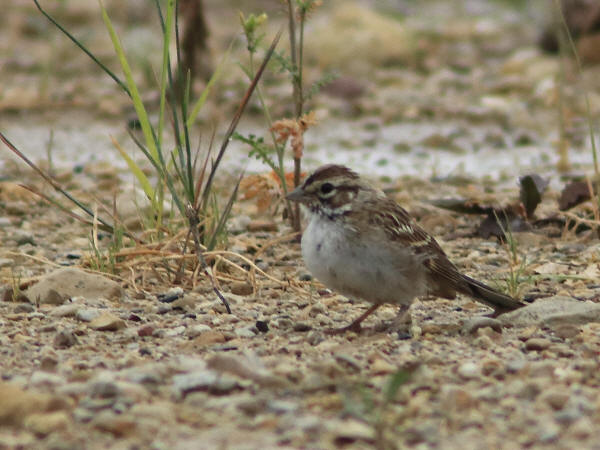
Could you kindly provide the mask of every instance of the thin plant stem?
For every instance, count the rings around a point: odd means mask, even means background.
[[[302,78],[300,74],[303,68],[298,65],[298,49],[296,43],[296,29],[293,4],[291,0],[287,0],[289,20],[289,30],[290,48],[292,67],[293,72],[292,76],[293,82],[293,95],[295,107],[295,118],[298,119],[301,117],[303,108],[302,91]],[[300,204],[295,204],[293,208],[293,214],[291,209],[291,213],[292,226],[295,231],[301,232],[300,213]],[[301,177],[301,159],[294,154],[294,186],[299,186]],[[303,22],[301,22],[301,30],[303,27]]]

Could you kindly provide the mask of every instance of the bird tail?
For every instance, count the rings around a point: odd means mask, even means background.
[[[495,317],[499,315],[526,306],[521,301],[499,292],[492,288],[480,282],[465,275],[462,275],[463,281],[467,284],[467,289],[464,293],[485,304],[491,307],[495,310],[493,316]]]

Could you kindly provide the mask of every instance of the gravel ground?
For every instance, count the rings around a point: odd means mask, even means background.
[[[530,305],[494,320],[484,316],[491,311],[468,299],[418,299],[411,307],[412,323],[409,336],[384,332],[379,325],[394,318],[396,309],[387,305],[367,320],[363,333],[329,337],[322,330],[347,324],[369,306],[328,291],[303,268],[298,244],[280,215],[260,210],[251,198],[235,204],[227,242],[208,258],[233,312],[229,315],[205,278],[187,267],[185,282],[176,286],[164,267],[176,261],[177,243],[123,249],[114,270],[107,258],[100,261],[91,250],[90,230],[17,186],[23,182],[43,188],[41,182],[8,157],[0,160],[0,448],[96,449],[417,448],[598,448],[600,437],[599,369],[600,341],[599,240],[590,230],[576,234],[560,225],[557,201],[564,182],[556,170],[561,142],[569,147],[569,178],[591,172],[583,91],[589,94],[592,118],[598,116],[598,67],[586,67],[580,75],[574,65],[542,52],[534,46],[541,15],[534,5],[517,9],[507,3],[465,1],[453,12],[442,1],[430,10],[407,5],[405,21],[384,18],[362,3],[316,14],[308,34],[307,77],[316,79],[326,67],[343,68],[344,76],[311,103],[321,125],[307,137],[305,168],[329,161],[343,162],[369,177],[413,213],[465,273],[499,288],[515,290]],[[6,14],[0,42],[11,42],[11,57],[0,73],[7,82],[0,97],[1,126],[22,150],[43,161],[49,123],[57,129],[55,176],[79,198],[111,204],[116,189],[120,216],[131,227],[139,226],[139,202],[131,182],[99,137],[105,128],[124,141],[120,117],[127,116],[127,103],[60,38],[47,45],[53,30],[31,18],[32,6],[20,1]],[[442,197],[464,198],[486,205],[506,205],[518,199],[518,175],[534,171],[551,179],[536,216],[551,219],[545,226],[514,234],[515,251],[494,239],[482,239],[475,231],[481,218],[437,209],[429,202]],[[108,45],[95,11],[74,2],[64,8],[65,19],[89,28],[91,43]],[[244,75],[233,75],[209,106],[215,117],[227,116]],[[284,98],[288,87],[274,82],[265,85],[266,98]],[[152,45],[146,24],[123,40]],[[246,148],[233,146],[228,169],[236,168]],[[225,41],[240,30],[215,31],[215,42]],[[350,29],[357,42],[351,53],[342,51]],[[59,69],[49,55],[66,55],[70,65]],[[283,100],[272,107],[277,118],[290,108]],[[100,233],[100,249],[108,255],[109,237]],[[261,119],[255,115],[243,127],[255,130]],[[227,186],[231,179],[222,172],[216,185]],[[114,9],[119,24],[129,15]],[[593,208],[585,204],[574,211],[579,215]],[[264,173],[267,169],[251,165],[251,171]],[[564,128],[563,142],[558,140],[560,123]]]

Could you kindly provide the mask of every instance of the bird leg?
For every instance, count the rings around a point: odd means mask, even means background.
[[[376,331],[381,332],[385,331],[392,333],[396,332],[409,334],[410,326],[412,319],[409,311],[410,305],[406,305],[402,304],[395,318],[390,322],[386,323],[382,323],[377,327]]]
[[[349,325],[341,328],[337,328],[325,330],[325,333],[331,335],[342,334],[346,332],[351,331],[358,333],[361,331],[361,322],[364,320],[377,309],[378,309],[381,304],[373,304],[371,307]]]

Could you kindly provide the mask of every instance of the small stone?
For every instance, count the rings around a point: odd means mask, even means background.
[[[75,317],[79,320],[85,322],[90,322],[97,317],[101,316],[101,312],[99,309],[95,308],[81,308],[77,310]]]
[[[527,361],[524,359],[513,359],[508,362],[506,366],[507,372],[512,373],[517,373],[524,369],[527,365]]]
[[[195,295],[187,295],[183,295],[183,297],[177,299],[170,304],[173,309],[178,308],[186,310],[193,310],[197,303],[198,299]]]
[[[375,435],[375,429],[370,425],[362,421],[355,419],[349,419],[342,421],[331,421],[327,424],[330,428],[330,429],[336,433],[334,444],[338,447],[351,443],[357,440],[362,440],[371,441]]]
[[[570,395],[567,391],[554,388],[543,393],[541,397],[542,400],[547,403],[555,410],[559,410],[563,409],[569,399]]]
[[[583,414],[581,410],[576,407],[569,407],[571,408],[566,408],[556,412],[554,415],[554,418],[557,423],[564,425],[569,425],[575,422],[581,418]]]
[[[253,293],[253,288],[252,284],[245,282],[233,282],[230,287],[231,293],[244,296],[249,295]]]
[[[43,387],[49,387],[54,388],[64,383],[64,378],[59,375],[43,371],[36,371],[31,374],[29,381],[30,386]]]
[[[241,327],[243,328],[236,328],[234,331],[235,335],[242,338],[251,338],[255,336],[255,332],[251,329],[246,327]]]
[[[423,324],[421,327],[421,331],[423,336],[428,335],[426,334],[433,335],[438,335],[442,333],[442,328],[437,324]]]
[[[301,272],[298,276],[299,280],[302,281],[311,281],[313,278],[311,274],[307,272]]]
[[[163,304],[165,305],[160,305],[157,310],[157,313],[161,315],[167,314],[167,313],[171,312],[173,308],[172,307],[170,304]]]
[[[224,373],[219,374],[211,370],[198,370],[192,373],[177,375],[173,376],[172,383],[172,389],[176,397],[181,399],[191,392],[202,391],[208,391],[217,394],[223,394],[232,391],[238,387],[237,381],[232,377]]]
[[[323,303],[319,302],[317,302],[310,307],[309,312],[309,316],[314,318],[317,314],[325,313],[327,309]]]
[[[24,422],[24,427],[34,433],[41,436],[45,436],[54,432],[67,429],[70,422],[70,416],[64,411],[54,411],[56,412],[42,413],[35,413],[28,416],[27,417]]]
[[[137,332],[138,336],[143,337],[152,336],[153,333],[155,329],[153,325],[149,324],[145,324],[147,325],[140,326],[137,330]]]
[[[441,400],[444,410],[463,412],[477,405],[477,400],[465,389],[459,387],[449,386],[442,387]]]
[[[14,384],[0,381],[0,397],[2,400],[2,406],[0,409],[0,425],[16,426],[20,426],[29,415],[37,413],[41,413],[52,410],[56,411],[67,408],[67,403],[59,398],[44,394],[24,390]]]
[[[535,381],[529,381],[529,382],[522,384],[518,390],[517,389],[516,395],[518,398],[522,398],[531,401],[535,399],[542,391],[542,387],[539,382]]]
[[[104,313],[92,320],[89,324],[90,328],[100,331],[117,331],[126,327],[125,322],[120,318],[109,313]]]
[[[504,367],[502,363],[498,360],[494,359],[484,359],[481,364],[482,371],[483,375],[488,376],[500,376],[504,374]]]
[[[579,439],[582,440],[589,438],[593,433],[596,429],[595,425],[592,422],[589,417],[583,417],[570,426],[569,431],[574,436]]]
[[[60,349],[69,348],[78,343],[78,340],[75,334],[70,330],[60,330],[55,336],[53,342],[54,347]]]
[[[44,371],[51,372],[55,370],[58,364],[58,362],[57,358],[53,355],[46,355],[41,358],[40,363],[40,369]]]
[[[90,395],[95,398],[105,398],[103,399],[111,398],[109,399],[115,398],[119,396],[121,392],[119,388],[115,383],[111,381],[106,381],[100,380],[91,382],[90,391]]]
[[[251,232],[265,231],[270,232],[274,232],[278,230],[277,223],[271,220],[262,220],[256,219],[258,220],[251,220],[247,225],[247,230]]]
[[[120,437],[132,434],[136,431],[137,424],[135,419],[126,414],[117,414],[110,410],[102,410],[93,417],[91,424],[94,427],[100,430],[108,432],[116,436]]]
[[[187,337],[191,338],[195,338],[203,333],[207,332],[212,330],[212,329],[209,325],[203,324],[196,324],[186,329],[185,334]]]
[[[81,306],[73,303],[70,303],[59,306],[55,308],[50,311],[49,315],[53,317],[74,317]]]
[[[350,368],[356,371],[360,371],[362,367],[360,361],[359,361],[352,356],[344,353],[336,353],[335,356],[336,361],[340,363],[342,365]]]
[[[302,322],[298,322],[293,325],[293,330],[297,332],[306,332],[311,330],[312,328],[312,326],[308,324]]]
[[[571,339],[578,335],[581,331],[581,328],[575,325],[569,324],[559,324],[551,328],[557,336],[563,339]]]
[[[487,336],[483,335],[478,337],[473,340],[473,345],[480,348],[484,349],[488,349],[493,347],[494,346],[494,342]]]
[[[537,439],[542,443],[547,444],[557,440],[560,434],[561,430],[559,426],[551,422],[541,424],[540,428],[537,434]]]
[[[476,378],[480,376],[480,369],[478,365],[472,362],[465,362],[458,367],[457,372],[462,378],[468,379],[472,379]]]
[[[259,332],[266,333],[269,331],[268,321],[258,320],[257,320],[255,324],[255,326],[258,330]]]
[[[528,351],[542,351],[546,349],[551,345],[550,341],[544,338],[531,338],[526,341],[525,345],[525,349]]]
[[[212,330],[201,333],[198,337],[194,338],[193,343],[199,346],[204,346],[221,343],[225,343],[227,340],[225,334],[222,332],[214,330]]]
[[[498,320],[493,318],[487,317],[476,317],[466,320],[461,330],[464,335],[475,334],[478,330],[482,328],[489,327],[498,333],[502,333],[502,323]]]
[[[34,306],[29,303],[20,303],[14,307],[13,311],[15,314],[24,313],[29,313],[34,311],[35,310]]]
[[[376,358],[371,364],[370,368],[370,372],[375,375],[383,375],[387,374],[394,373],[399,369],[382,358]]]

